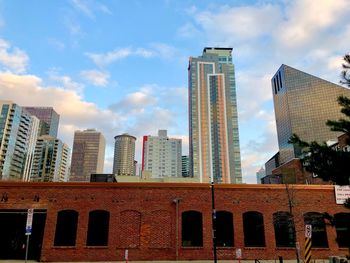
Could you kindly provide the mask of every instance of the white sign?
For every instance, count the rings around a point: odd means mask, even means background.
[[[128,260],[128,250],[126,248],[125,253],[125,260]]]
[[[242,257],[242,252],[240,248],[237,248],[236,251],[236,257],[237,259],[241,259]]]
[[[308,225],[310,224],[306,225],[305,226],[305,237],[307,238],[311,238],[312,236],[312,225]]]
[[[28,209],[27,214],[26,230],[25,235],[31,235],[32,230],[32,226],[33,216],[34,209]]]
[[[343,186],[336,185],[335,188],[335,192],[336,204],[344,204],[347,199],[350,198],[350,187],[349,185]]]

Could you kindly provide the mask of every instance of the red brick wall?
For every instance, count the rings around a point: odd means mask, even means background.
[[[5,192],[8,197],[7,202],[0,202],[0,209],[26,209],[30,207],[47,210],[47,214],[41,258],[42,261],[122,261],[127,247],[130,260],[176,260],[176,236],[179,237],[178,260],[197,260],[212,259],[211,202],[211,193],[209,185],[203,184],[130,183],[11,183],[1,182],[0,187],[0,199]],[[242,248],[243,259],[274,259],[278,256],[282,256],[286,259],[296,258],[293,248],[276,248],[274,236],[273,213],[277,211],[288,211],[288,199],[284,185],[218,185],[215,189],[216,211],[225,210],[233,213],[234,237],[234,248],[218,248],[218,259],[235,259],[235,248]],[[336,205],[333,186],[301,185],[291,185],[289,190],[295,204],[294,210],[297,238],[300,244],[302,256],[304,243],[304,230],[303,214],[307,212],[326,212],[333,214],[340,212],[350,212],[341,205]],[[54,240],[57,212],[64,209],[72,209],[79,212],[76,246],[72,247],[54,247]],[[109,243],[107,247],[87,247],[86,242],[89,212],[98,209],[110,211]],[[181,213],[190,210],[201,211],[203,218],[203,247],[197,248],[181,248]],[[244,247],[243,223],[242,214],[248,211],[254,211],[261,212],[264,216],[266,247],[262,248],[248,248]],[[343,255],[347,254],[347,249],[339,249],[335,241],[336,237],[335,228],[328,225],[327,230],[329,248],[319,249],[312,249],[313,258],[326,258],[331,255]],[[175,198],[179,198],[179,227],[176,235],[176,209]],[[36,194],[40,197],[39,203],[32,200]]]

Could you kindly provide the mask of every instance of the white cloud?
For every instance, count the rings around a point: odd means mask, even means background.
[[[50,72],[49,75],[50,79],[58,83],[58,85],[62,86],[65,90],[69,90],[74,91],[79,94],[83,94],[82,93],[84,89],[84,85],[77,82],[73,81],[71,77],[66,75],[59,75],[55,72]]]
[[[85,1],[79,0],[71,0],[70,2],[75,9],[91,19],[94,19],[95,17],[95,13],[96,11],[103,12],[103,13],[111,15],[112,13],[110,9],[107,6],[102,4],[97,1],[91,0],[83,0]]]
[[[153,52],[149,50],[142,48],[133,49],[131,48],[118,48],[120,49],[115,49],[112,51],[105,53],[94,53],[86,52],[85,55],[93,61],[97,66],[102,67],[110,64],[114,62],[125,58],[131,56],[137,56],[147,58],[152,56]]]
[[[110,76],[108,72],[105,72],[97,70],[85,70],[80,72],[80,76],[87,81],[91,83],[96,86],[99,86],[104,87],[108,85],[109,80]]]
[[[0,39],[0,62],[4,67],[7,70],[9,70],[16,73],[24,73],[29,62],[29,58],[26,53],[22,50],[16,47],[11,46],[11,44],[3,39]]]
[[[61,41],[57,39],[53,38],[48,38],[48,41],[49,45],[50,45],[56,49],[61,51],[62,50],[65,48],[65,44]]]

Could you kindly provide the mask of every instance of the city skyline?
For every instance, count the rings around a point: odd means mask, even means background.
[[[346,20],[347,1],[251,1],[247,2],[233,1],[154,1],[150,6],[139,2],[85,1],[41,1],[39,9],[34,5],[40,1],[4,1],[0,3],[0,97],[4,100],[11,100],[21,106],[36,106],[53,107],[61,117],[58,137],[72,148],[74,131],[95,128],[105,134],[107,145],[105,171],[111,172],[113,160],[113,136],[126,132],[137,137],[136,158],[140,163],[142,139],[143,134],[155,134],[158,129],[166,129],[176,138],[182,138],[185,155],[188,151],[187,76],[188,56],[199,56],[205,46],[232,47],[236,76],[239,129],[242,161],[243,182],[256,183],[255,174],[278,149],[270,80],[281,64],[286,64],[335,83],[339,83],[342,59],[342,55],[349,52],[346,41],[350,35],[350,24]]]

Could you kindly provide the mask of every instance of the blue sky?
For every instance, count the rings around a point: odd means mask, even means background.
[[[187,78],[188,56],[199,56],[205,46],[232,47],[236,74],[243,180],[247,183],[255,183],[255,172],[278,150],[270,80],[281,64],[286,64],[331,81],[338,84],[341,68],[342,56],[349,52],[350,24],[346,12],[350,6],[349,0],[329,1],[325,0],[239,1],[198,1],[159,0],[145,1],[59,0],[43,1],[1,0],[0,5],[0,99],[12,100],[20,105],[53,106],[61,116],[59,137],[71,146],[75,129],[95,128],[104,134],[108,143],[106,152],[105,171],[112,171],[113,146],[113,136],[127,132],[137,137],[136,159],[140,161],[142,135],[156,135],[158,129],[167,129],[170,136],[183,138],[183,152],[188,153]]]

